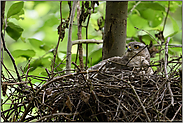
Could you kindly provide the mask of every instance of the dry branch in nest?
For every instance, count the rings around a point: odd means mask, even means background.
[[[156,74],[148,76],[139,74],[134,71],[127,71],[129,70],[107,73],[97,70],[83,71],[79,71],[75,73],[59,76],[51,79],[28,75],[23,77],[27,78],[28,82],[22,82],[16,85],[10,84],[12,80],[7,80],[7,83],[3,83],[3,87],[7,86],[11,92],[6,100],[3,100],[1,104],[2,106],[1,115],[4,121],[23,121],[21,122],[38,121],[48,122],[55,121],[115,121],[132,122],[136,121],[140,122],[155,121],[182,121],[182,116],[181,112],[182,106],[182,93],[181,70],[176,69],[169,72],[168,80],[165,76],[165,74]],[[174,107],[171,103],[171,96],[167,84],[169,82],[173,93],[174,103]],[[42,80],[41,84],[36,86],[30,81],[33,79]],[[170,60],[177,63],[174,67],[180,68],[180,59]],[[8,101],[11,102],[9,109],[4,110],[3,107]],[[97,74],[103,77],[101,79],[96,77]]]

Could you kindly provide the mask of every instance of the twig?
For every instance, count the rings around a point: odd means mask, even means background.
[[[1,27],[3,27],[4,18],[5,6],[6,1],[1,1]],[[2,31],[2,30],[1,29],[1,31]]]
[[[81,1],[78,1],[77,8],[77,17],[78,31],[77,36],[78,34],[78,40],[82,39],[82,21],[80,24],[80,20],[79,22],[81,16],[79,15],[81,15],[80,2]],[[79,55],[79,61],[81,70],[84,70],[83,57],[83,51],[82,44],[78,44],[78,50],[77,48]]]
[[[16,66],[15,61],[9,50],[7,48],[5,44],[5,42],[4,37],[2,31],[1,33],[1,37],[3,44],[4,49],[8,54],[11,59],[12,62],[17,75],[19,83],[20,81],[21,83],[21,80],[18,70]]]
[[[32,107],[33,103],[32,103],[35,99],[35,98],[31,101],[30,101],[23,114],[19,122],[23,122],[24,121],[26,116],[28,113],[30,108]]]
[[[140,29],[136,27],[133,27],[139,30],[143,31],[150,35],[157,43],[161,46],[159,42],[160,41],[158,41],[148,32],[142,29]]]
[[[76,68],[77,68],[80,73],[81,71],[81,70],[77,64],[73,62],[72,61],[73,66],[74,64]]]
[[[73,121],[74,119],[76,114],[79,106],[81,102],[81,100],[79,100],[78,105],[77,103],[75,114],[74,112]]]
[[[146,110],[141,101],[140,98],[134,88],[135,87],[131,85],[130,81],[128,81],[128,83],[133,90],[136,96],[136,97],[138,100],[143,110],[143,111],[145,114],[148,121],[148,122],[152,122],[151,121],[146,111]]]
[[[83,78],[84,81],[86,82],[89,89],[90,91],[90,86],[87,81],[84,75],[82,74],[81,74]],[[72,62],[72,64],[76,66],[79,71],[80,73],[81,71],[81,69],[75,64],[77,63]],[[88,71],[87,70],[87,72],[88,72]]]
[[[33,87],[33,83],[32,85],[30,78],[28,81],[31,86],[32,91],[34,96],[36,96],[35,93],[35,91]]]
[[[36,93],[36,95],[43,89],[48,85],[54,82],[66,77],[73,76],[80,74],[86,74],[87,72],[86,71],[82,71],[78,73],[73,73],[61,76],[53,78],[52,80],[48,81],[46,82],[48,83],[46,83],[41,87],[40,88]],[[91,71],[87,71],[90,73],[99,71],[97,70],[90,70]]]
[[[79,113],[57,113],[53,114],[44,116],[35,122],[38,122],[46,118],[57,116],[64,115],[68,115],[68,116],[76,114],[77,115]]]
[[[0,83],[3,85],[16,85],[29,83],[26,81],[24,82],[12,83]]]
[[[132,12],[138,5],[139,3],[140,5],[141,1],[138,1],[133,7],[128,14],[128,17]]]
[[[78,40],[72,41],[72,45],[78,44],[81,43],[95,43],[100,44],[98,43],[103,43],[103,40],[99,40],[91,39],[81,39],[83,40]]]
[[[60,15],[61,19],[60,26],[59,38],[58,39],[57,44],[54,51],[54,58],[52,62],[52,69],[51,74],[53,78],[54,75],[53,74],[54,70],[55,62],[57,56],[57,52],[60,41],[61,40],[62,41],[63,40],[62,35],[61,31],[62,33],[62,13],[61,9],[62,5],[62,0],[60,3]]]
[[[16,90],[15,90],[11,93],[10,94],[4,102],[2,100],[1,105],[1,106],[7,102],[9,100],[10,100]],[[1,111],[1,113],[2,113],[2,112]]]
[[[88,39],[88,28],[91,15],[91,8],[89,11],[89,14],[86,27],[85,26],[86,30],[86,39]],[[89,68],[87,67],[88,59],[88,43],[86,43],[86,56],[85,69]]]
[[[182,47],[182,45],[176,44],[168,44],[168,46],[177,47]],[[155,44],[152,46],[161,46],[159,44]]]
[[[72,52],[71,54],[72,44],[72,40],[71,42],[72,36],[72,28],[74,19],[75,11],[77,5],[77,1],[73,1],[73,4],[70,18],[69,29],[68,37],[67,50],[67,57],[68,55],[66,62],[66,71],[67,69],[66,74],[69,74],[71,72],[69,71],[71,68],[71,56]]]
[[[31,69],[30,66],[30,65],[29,63],[27,71],[25,77],[26,75],[26,80],[24,81],[27,81],[28,77],[29,70]]]
[[[182,103],[176,112],[173,117],[170,121],[172,122],[175,118],[177,114],[180,110],[182,107]]]
[[[91,95],[92,93],[93,98],[95,101],[96,103],[97,101],[97,108],[98,106],[97,110],[99,111],[100,104],[98,103],[100,103],[99,99],[94,90],[91,90]]]
[[[55,69],[61,65],[68,56],[66,56],[54,69]]]
[[[45,70],[47,74],[49,79],[51,78],[50,75],[50,73],[48,69],[46,67]]]
[[[119,113],[118,114],[120,106],[124,95],[123,94],[120,98],[120,100],[117,99],[118,103],[116,112],[114,117],[113,118],[114,121],[115,119]]]
[[[8,73],[9,73],[13,80],[14,78],[15,82],[16,80],[10,72],[6,67],[3,62],[2,60],[1,63],[4,67]]]
[[[166,42],[165,45],[165,63],[164,67],[166,79],[167,81],[168,79],[167,69],[168,55],[168,44],[170,40],[170,37],[168,37]],[[173,93],[170,86],[170,82],[168,81],[167,86],[168,89],[170,94],[171,99],[171,103],[173,107],[174,106],[174,102]]]
[[[170,1],[168,1],[168,7],[166,15],[164,22],[163,29],[162,31],[164,31],[166,23],[166,22],[168,15],[170,7]]]
[[[167,80],[168,78],[167,70],[168,56],[168,44],[170,40],[170,37],[168,37],[166,42],[165,45],[165,66],[164,64],[165,76]]]

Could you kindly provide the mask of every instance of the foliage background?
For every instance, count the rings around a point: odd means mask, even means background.
[[[51,70],[51,61],[53,57],[52,49],[56,46],[58,38],[57,28],[60,23],[60,12],[59,1],[27,1],[21,2],[22,6],[17,7],[22,10],[14,15],[7,18],[8,12],[11,6],[15,3],[20,3],[20,1],[6,1],[5,12],[5,17],[7,22],[7,26],[5,36],[6,45],[12,54],[18,67],[20,74],[22,73],[21,69],[23,70],[26,66],[29,60],[32,68],[29,74],[43,76],[47,76],[45,69]],[[134,26],[147,31],[154,36],[158,31],[163,29],[164,20],[166,15],[168,5],[168,1],[149,1],[143,2],[133,1],[129,1],[128,6],[127,33],[127,38],[133,38],[139,42],[138,36],[141,35],[144,42],[149,45],[151,39],[154,44],[157,44],[155,40],[151,38],[148,34],[143,31],[137,30]],[[171,37],[169,44],[182,44],[182,1],[170,1],[170,11],[167,20],[164,32],[165,40],[169,37]],[[97,24],[97,21],[102,15],[105,19],[105,1],[100,1],[98,7],[96,4],[95,11],[91,16],[89,27],[88,38],[91,39],[102,40],[102,30],[97,31],[99,28]],[[102,44],[89,44],[89,68],[91,64],[94,64],[100,61],[102,57]],[[60,43],[58,53],[59,58],[56,62],[58,65],[66,56],[67,45],[68,35],[68,29],[66,29],[65,36],[64,40]],[[4,51],[3,56],[3,62],[10,70],[14,71],[12,63],[8,55]],[[69,12],[69,7],[66,1],[62,1],[62,18],[68,18]],[[169,56],[179,56],[182,52],[182,48],[175,47],[177,48],[169,48]],[[77,40],[77,21],[75,17],[74,26],[72,32],[72,40]],[[77,50],[77,45],[72,46],[72,61],[75,61]],[[85,28],[82,28],[82,39],[86,39]],[[65,64],[63,64],[56,70],[60,71],[65,68]],[[159,58],[157,53],[155,57],[150,60],[158,60]],[[3,73],[7,78],[8,75],[2,66]],[[85,58],[85,44],[83,45],[83,52]],[[40,82],[32,80],[33,83],[37,84]],[[139,3],[135,8],[131,11],[135,4]],[[16,72],[11,73],[16,77]],[[86,21],[85,23],[82,25],[86,25]],[[84,63],[86,62],[84,57]],[[129,41],[127,39],[127,44]]]

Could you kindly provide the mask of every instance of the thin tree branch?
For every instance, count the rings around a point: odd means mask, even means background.
[[[168,44],[170,40],[170,37],[168,37],[166,42],[165,45],[165,63],[164,68],[165,72],[166,80],[168,80],[167,65],[168,61]],[[168,81],[167,85],[170,95],[171,99],[171,103],[173,107],[174,106],[174,102],[173,93],[170,86],[170,82]]]
[[[5,42],[4,37],[2,31],[1,34],[1,41],[2,39],[4,49],[8,54],[11,59],[12,62],[18,78],[19,83],[20,81],[21,83],[21,80],[17,67],[15,63],[15,61],[9,50],[7,48],[5,44]]]
[[[175,47],[182,47],[182,45],[176,44],[168,44],[168,46]],[[155,44],[152,46],[161,46],[159,44]]]
[[[12,85],[25,84],[29,82],[27,81],[23,82],[13,83],[0,83],[3,85]]]
[[[173,117],[170,121],[172,122],[175,118],[177,114],[180,110],[182,107],[182,103],[176,112]]]
[[[75,12],[75,10],[77,5],[77,1],[73,1],[73,4],[70,18],[69,29],[68,37],[67,52],[67,56],[68,56],[66,60],[66,71],[67,69],[66,74],[69,74],[71,72],[69,71],[71,68],[71,56],[72,52],[71,54],[72,44],[72,40],[71,42],[72,36],[72,29],[73,23]]]
[[[63,116],[66,115],[70,115],[68,116],[73,115],[77,115],[79,113],[57,113],[53,114],[44,116],[35,122],[38,122],[46,118],[48,118],[56,116],[63,115]]]
[[[170,7],[170,1],[168,1],[168,7],[165,19],[163,27],[163,30],[161,31],[164,31],[166,23],[166,22],[168,15]]]
[[[63,40],[61,32],[62,32],[62,7],[61,9],[62,5],[62,0],[60,3],[60,14],[61,20],[59,28],[60,28],[59,36],[57,44],[54,51],[54,58],[52,62],[52,69],[51,73],[52,77],[54,76],[53,72],[54,72],[55,61],[57,56],[58,47],[61,39],[61,42]]]
[[[133,7],[128,14],[129,16],[132,12],[138,5],[139,3],[140,5],[141,1],[138,1]]]
[[[81,11],[80,7],[80,3],[78,0],[77,7],[77,17],[78,31],[77,36],[78,34],[78,40],[82,39],[82,21],[81,24],[79,20],[80,20]],[[83,57],[83,51],[82,44],[78,44],[78,49],[79,57],[79,61],[81,70],[84,70]]]
[[[7,1],[1,1],[1,29],[2,29],[4,20],[4,16],[5,8],[5,2]],[[1,30],[1,31],[2,31],[3,30]]]
[[[88,28],[91,15],[91,8],[89,11],[89,14],[86,27],[86,39],[88,39]],[[87,69],[88,57],[88,43],[86,43],[86,56],[85,69]]]
[[[148,121],[148,122],[152,122],[151,121],[146,111],[146,110],[141,101],[140,98],[134,88],[135,87],[131,85],[130,81],[128,81],[128,82],[130,86],[133,90],[133,91],[135,94],[137,99],[141,106],[146,117]]]
[[[165,63],[164,67],[166,79],[168,79],[167,69],[168,57],[168,45],[170,38],[171,37],[168,37],[166,42],[165,45]]]
[[[23,114],[19,122],[23,122],[24,121],[26,116],[28,113],[30,108],[32,107],[33,103],[31,102],[34,102],[35,98],[31,101],[30,101]]]
[[[13,80],[14,78],[15,82],[16,80],[10,72],[6,67],[3,62],[2,60],[1,63],[3,65],[5,69],[8,73],[8,75],[9,73]]]
[[[84,39],[80,40],[76,40],[72,41],[72,45],[75,45],[81,43],[95,43],[100,44],[98,43],[103,43],[103,40],[89,39]]]

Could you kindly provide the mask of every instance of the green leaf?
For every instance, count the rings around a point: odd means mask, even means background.
[[[18,19],[16,20],[22,19],[23,20],[25,18],[19,16],[24,14],[24,12],[23,8],[20,12],[15,15],[11,16],[13,18]]]
[[[182,53],[182,48],[178,47],[173,47],[168,49],[168,53],[170,53],[172,55],[178,55]]]
[[[181,7],[182,5],[182,1],[170,1],[170,11],[174,13],[180,5]]]
[[[21,2],[14,3],[9,9],[7,14],[7,18],[8,18],[14,15],[19,13],[22,9],[24,5],[24,2],[21,1]]]
[[[127,37],[131,37],[136,36],[137,32],[137,31],[134,27],[128,17],[127,20]]]
[[[42,65],[47,68],[50,68],[50,66],[52,63],[52,61],[48,59],[52,59],[52,57],[44,57],[46,58],[42,58]]]
[[[166,39],[168,37],[172,37],[178,33],[182,31],[177,31],[175,32],[174,32],[166,36]]]
[[[162,23],[164,15],[163,17],[163,15],[161,11],[157,11],[152,9],[153,8],[149,8],[147,9],[142,11],[141,9],[140,13],[141,17],[149,21],[148,22],[148,23],[150,27],[156,27]]]
[[[46,51],[48,51],[52,48],[50,46],[43,44],[44,45],[40,45],[40,49],[42,49]]]
[[[12,52],[12,55],[15,57],[21,57],[19,56],[23,57],[27,58],[27,59],[31,57],[35,56],[35,54],[36,54],[34,50],[29,49],[27,50],[16,50]]]
[[[178,28],[180,28],[175,20],[169,15],[169,17],[171,20],[173,26],[174,32],[178,32],[180,29]]]
[[[28,41],[29,39],[30,44],[36,48],[39,48],[43,45],[45,44],[41,41],[33,38],[29,38]]]
[[[46,51],[50,50],[51,48],[51,46],[44,44],[45,43],[40,40],[32,38],[30,38],[28,39],[31,45],[36,48],[42,49]]]
[[[15,23],[9,22],[8,22],[7,26],[6,31],[10,37],[17,41],[20,37],[23,31],[23,30],[20,26],[13,24]]]
[[[141,2],[136,8],[136,9],[141,10],[145,10],[150,8],[151,9],[161,11],[165,11],[165,7],[164,7],[160,4],[159,3],[147,2]],[[149,14],[151,14],[150,12]]]
[[[143,18],[140,16],[136,14],[133,14],[128,17],[130,22],[131,23],[133,27],[136,27],[140,28],[140,29],[145,27],[148,26],[148,21]]]
[[[48,75],[48,73],[44,71],[40,73],[41,75],[46,76]],[[44,68],[44,70],[45,70],[45,69]]]
[[[141,35],[142,36],[142,40],[148,44],[150,43],[150,41],[153,41],[153,44],[157,42],[154,40],[154,38],[151,37],[149,34]],[[148,42],[148,43],[147,42]]]

